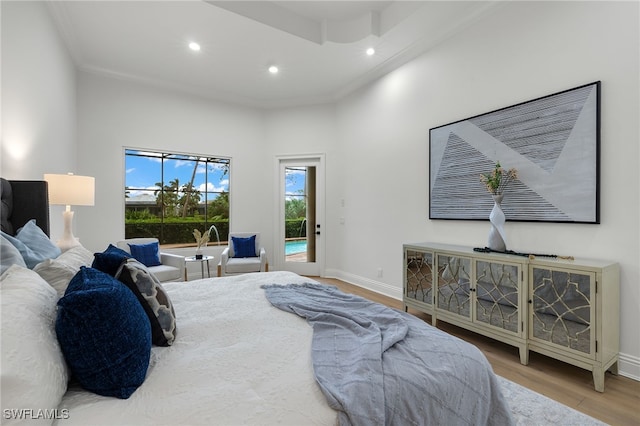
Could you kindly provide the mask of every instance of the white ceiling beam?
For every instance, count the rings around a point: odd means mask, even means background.
[[[279,6],[269,1],[206,1],[206,3],[213,5],[272,27],[313,42],[319,44],[323,43],[321,27],[320,23],[312,19],[301,16],[289,10]]]
[[[374,10],[366,11],[360,16],[347,20],[324,19],[317,20],[300,15],[286,8],[280,6],[270,1],[219,1],[211,0],[205,2],[288,33],[318,44],[323,44],[328,41],[338,43],[350,43],[359,41],[371,35],[380,36],[381,32],[381,21],[380,12]]]

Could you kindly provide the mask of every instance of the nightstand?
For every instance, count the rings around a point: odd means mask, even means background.
[[[205,255],[201,258],[197,258],[194,256],[189,256],[185,257],[185,262],[189,263],[196,262],[200,262],[201,268],[201,274],[202,278],[205,278],[205,264],[206,262],[207,277],[211,278],[210,271],[210,266],[209,262],[213,260],[214,256],[209,255]],[[188,268],[185,268],[185,281],[188,281]]]

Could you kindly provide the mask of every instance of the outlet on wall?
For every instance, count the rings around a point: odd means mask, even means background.
[[[383,277],[383,270],[382,268],[378,268],[377,271],[377,277]]]

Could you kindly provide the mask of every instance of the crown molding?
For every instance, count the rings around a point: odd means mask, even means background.
[[[71,21],[65,2],[55,1],[46,1],[45,3],[49,12],[53,19],[55,25],[75,65],[80,66],[84,63],[84,59],[77,41],[78,39]]]

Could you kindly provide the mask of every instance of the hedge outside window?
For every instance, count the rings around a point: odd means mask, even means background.
[[[229,191],[230,159],[203,155],[173,153],[132,149],[125,149],[125,186],[124,190],[125,204],[125,238],[152,237],[158,238],[162,246],[195,246],[192,233],[195,228],[207,233],[211,228],[210,244],[227,241],[229,226]]]

